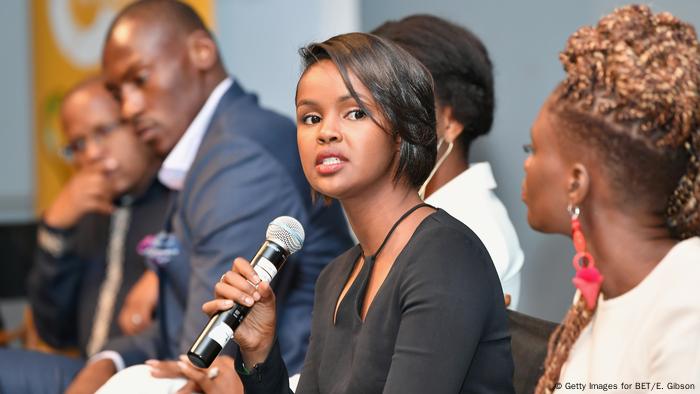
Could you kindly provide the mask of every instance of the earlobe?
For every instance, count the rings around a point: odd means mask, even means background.
[[[580,205],[586,198],[590,189],[590,174],[586,166],[581,163],[575,163],[570,172],[568,183],[568,190],[567,190],[569,201],[574,206]]]
[[[443,136],[446,141],[451,142],[455,142],[462,132],[464,128],[464,126],[461,122],[454,118],[453,114],[453,110],[451,106],[446,106],[439,109],[439,114],[437,115],[441,117],[443,126]]]

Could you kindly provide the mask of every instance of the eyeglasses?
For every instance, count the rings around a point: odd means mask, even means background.
[[[79,155],[84,153],[87,148],[88,141],[92,139],[94,143],[100,144],[116,131],[122,128],[127,124],[123,121],[119,121],[105,125],[101,125],[95,128],[92,133],[82,137],[77,138],[71,141],[63,148],[62,153],[63,157],[68,161],[72,161]]]

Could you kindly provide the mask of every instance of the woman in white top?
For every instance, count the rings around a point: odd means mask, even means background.
[[[560,58],[567,75],[547,100],[532,127],[532,144],[526,147],[531,153],[525,163],[526,176],[522,196],[528,207],[528,221],[536,231],[572,235],[577,253],[573,262],[577,272],[574,282],[578,290],[574,304],[550,340],[544,371],[535,393],[568,392],[641,392],[684,389],[687,393],[700,391],[700,303],[697,299],[697,282],[700,277],[700,94],[700,47],[693,27],[666,13],[654,14],[645,6],[625,6],[602,18],[596,26],[582,28],[571,36]]]
[[[476,138],[489,132],[493,121],[494,103],[494,87],[492,65],[487,51],[480,39],[469,30],[431,15],[414,15],[395,22],[387,22],[375,29],[372,33],[394,41],[425,65],[432,75],[435,84],[438,142],[438,162],[421,189],[421,193],[427,203],[443,209],[469,227],[483,242],[492,258],[511,309],[517,309],[519,298],[522,266],[524,257],[513,225],[504,206],[495,193],[496,184],[489,162],[469,164],[469,151],[472,143]]]

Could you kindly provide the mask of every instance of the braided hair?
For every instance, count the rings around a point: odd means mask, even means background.
[[[569,138],[592,147],[601,162],[621,204],[635,201],[664,216],[669,233],[673,238],[682,239],[700,235],[700,162],[698,158],[700,146],[700,48],[694,28],[668,13],[653,14],[647,6],[631,5],[616,10],[600,20],[596,26],[583,27],[571,36],[560,58],[567,75],[553,93],[550,108],[564,126],[560,131]],[[579,335],[592,318],[594,311],[588,310],[582,298],[573,305],[549,341],[544,373],[538,383],[535,393],[551,393],[560,376],[561,369]]]

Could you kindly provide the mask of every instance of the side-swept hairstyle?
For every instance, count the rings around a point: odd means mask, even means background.
[[[395,44],[374,35],[363,33],[349,33],[333,37],[323,42],[310,44],[300,49],[304,72],[320,60],[329,60],[336,65],[350,94],[374,122],[387,133],[400,139],[401,143],[397,170],[394,178],[396,182],[404,180],[414,187],[419,187],[427,177],[434,165],[436,158],[435,108],[431,75],[421,63]],[[358,95],[350,80],[350,72],[370,91],[380,113],[373,113]]]

